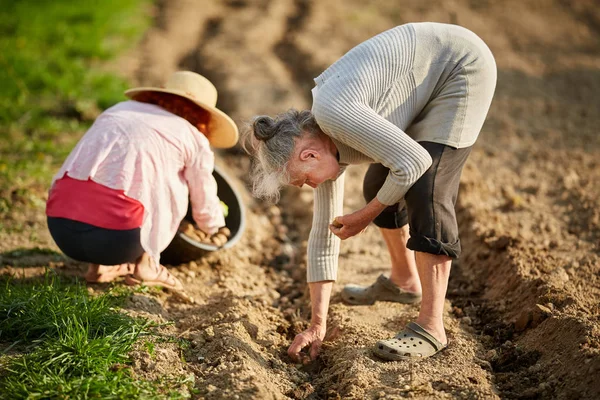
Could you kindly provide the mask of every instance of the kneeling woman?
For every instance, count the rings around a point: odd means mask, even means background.
[[[339,241],[356,235],[373,222],[380,228],[392,260],[390,278],[382,276],[370,287],[349,286],[342,291],[343,300],[353,304],[370,304],[380,300],[407,303],[422,301],[419,316],[394,338],[378,342],[373,351],[380,357],[393,360],[409,357],[428,357],[445,348],[447,341],[443,323],[443,307],[452,259],[460,256],[460,245],[454,208],[462,169],[482,126],[492,100],[496,82],[496,68],[493,56],[482,40],[473,33],[458,26],[433,23],[406,24],[386,31],[352,49],[315,79],[312,111],[289,111],[276,117],[257,117],[254,122],[249,151],[257,157],[255,173],[255,194],[270,196],[277,195],[280,184],[307,185],[315,188],[313,224],[308,243],[308,276],[312,305],[311,327],[296,337],[288,351],[293,358],[297,358],[301,349],[309,345],[314,358],[325,334],[325,325],[332,284],[337,276]],[[367,205],[354,213],[342,216],[344,169],[348,164],[371,163],[364,182]]]
[[[217,194],[217,185],[212,174],[214,167],[214,154],[209,146],[224,148],[231,147],[237,142],[238,134],[237,127],[228,116],[216,108],[217,91],[209,81],[200,75],[189,71],[174,72],[163,88],[137,88],[126,91],[126,95],[133,100],[119,103],[102,113],[72,151],[60,170],[53,179],[46,210],[49,230],[59,248],[68,256],[76,260],[91,263],[85,278],[90,282],[108,282],[119,276],[126,276],[126,283],[133,284],[143,282],[147,285],[158,285],[178,291],[183,289],[181,282],[159,263],[160,254],[170,243],[187,211],[190,198],[194,220],[200,229],[211,235],[225,225],[223,212]]]

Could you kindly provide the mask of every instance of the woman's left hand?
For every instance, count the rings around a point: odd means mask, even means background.
[[[340,217],[336,217],[333,222],[329,227],[332,233],[333,233],[341,239],[344,240],[363,232],[374,218],[369,215],[364,208],[353,213],[345,215]]]
[[[331,232],[343,240],[356,235],[364,231],[367,227],[387,206],[379,202],[376,197],[364,207],[356,212],[339,217],[336,217],[329,226]]]

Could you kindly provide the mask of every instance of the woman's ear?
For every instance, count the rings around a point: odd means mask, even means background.
[[[318,160],[322,157],[319,151],[315,149],[311,148],[306,148],[300,152],[300,160],[302,161],[306,161],[310,159],[313,159]]]

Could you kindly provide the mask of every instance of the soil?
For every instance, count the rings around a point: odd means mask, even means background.
[[[451,345],[437,357],[418,362],[381,362],[369,352],[375,340],[392,336],[418,314],[418,306],[383,303],[356,308],[342,304],[339,293],[345,283],[369,283],[389,269],[389,258],[380,235],[374,227],[342,244],[339,279],[335,285],[328,324],[330,331],[320,359],[306,366],[292,364],[285,352],[294,336],[306,326],[309,306],[305,276],[305,249],[312,216],[312,189],[286,188],[278,205],[268,205],[251,198],[246,189],[249,160],[237,149],[219,153],[217,161],[238,184],[248,208],[245,237],[233,248],[215,252],[200,260],[171,268],[194,297],[197,304],[184,304],[164,293],[135,294],[129,301],[128,310],[162,321],[174,321],[170,333],[191,343],[184,351],[166,344],[152,363],[142,348],[134,354],[134,368],[144,377],[193,376],[197,399],[239,399],[516,398],[600,399],[600,144],[597,128],[600,124],[600,11],[595,0],[478,1],[464,0],[407,0],[402,2],[343,0],[233,0],[223,1],[161,0],[155,8],[155,23],[137,49],[113,66],[136,84],[158,84],[174,69],[192,69],[213,80],[220,93],[218,106],[233,117],[242,129],[253,115],[278,113],[290,107],[309,108],[312,79],[351,47],[388,28],[411,21],[433,21],[461,24],[484,38],[496,57],[499,75],[496,95],[486,123],[463,174],[457,207],[464,255],[453,266],[444,318]],[[43,225],[42,207],[23,218],[31,230],[1,244],[3,272],[34,274],[44,262],[64,274],[81,274],[85,267],[49,252],[31,255],[5,253],[20,247],[56,250]],[[364,204],[361,194],[363,167],[352,167],[346,182],[346,211],[356,210]]]

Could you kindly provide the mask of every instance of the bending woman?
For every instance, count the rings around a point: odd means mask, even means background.
[[[452,259],[459,257],[461,250],[454,207],[463,166],[480,131],[491,103],[496,83],[496,68],[494,58],[485,43],[471,31],[458,26],[435,23],[416,23],[395,27],[372,38],[352,49],[315,79],[312,111],[288,111],[275,117],[261,116],[255,119],[246,146],[257,157],[253,171],[255,195],[276,198],[281,184],[315,187],[313,224],[308,243],[308,277],[312,306],[311,324],[307,330],[297,335],[288,352],[292,358],[298,359],[301,349],[310,345],[310,357],[316,357],[326,330],[326,320],[332,284],[336,280],[340,239],[347,239],[361,232],[372,221],[379,227],[391,256],[391,273],[389,277],[382,276],[370,287],[348,286],[342,292],[343,300],[353,304],[371,304],[379,300],[407,303],[422,301],[419,316],[394,338],[380,341],[374,346],[375,354],[385,359],[395,360],[410,357],[429,357],[446,347],[447,339],[443,323],[443,307]],[[342,217],[344,170],[348,164],[371,163],[364,179],[366,206]]]

